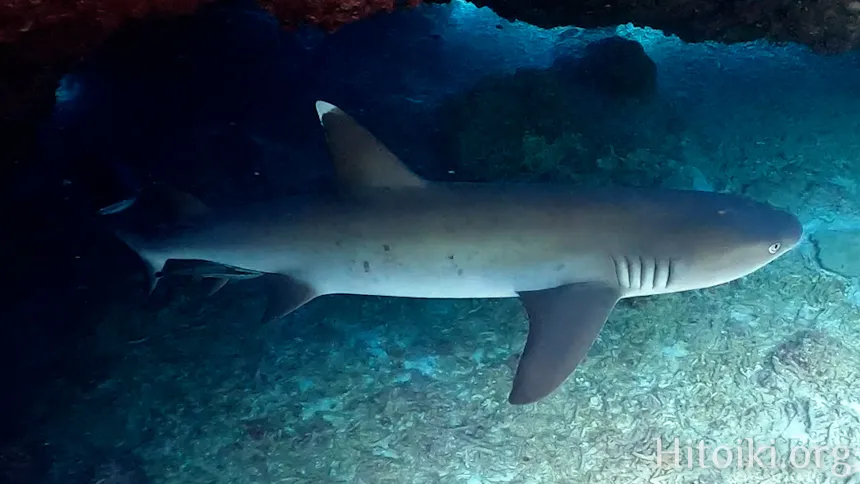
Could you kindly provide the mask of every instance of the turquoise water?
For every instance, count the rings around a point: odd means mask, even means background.
[[[518,300],[419,300],[348,296],[323,296],[273,325],[258,324],[267,300],[263,285],[254,280],[231,283],[212,297],[195,280],[171,280],[147,298],[138,260],[108,235],[94,236],[67,252],[82,261],[71,298],[86,298],[86,309],[69,317],[83,328],[64,351],[67,371],[45,386],[21,416],[28,424],[14,445],[44,459],[44,482],[159,483],[619,483],[848,482],[841,448],[860,450],[860,389],[857,384],[860,308],[860,63],[857,55],[822,57],[796,45],[689,45],[655,31],[627,26],[598,31],[544,30],[498,19],[488,10],[456,3],[383,16],[349,26],[328,38],[314,32],[283,33],[262,14],[215,9],[193,26],[196,37],[175,35],[151,47],[153,54],[123,65],[123,50],[69,74],[59,92],[54,124],[74,131],[75,143],[49,130],[60,157],[86,153],[107,165],[120,162],[140,179],[164,179],[195,193],[215,208],[307,188],[330,169],[312,101],[319,97],[343,106],[421,175],[437,180],[520,180],[652,186],[740,193],[796,213],[806,228],[798,249],[748,277],[716,288],[624,301],[614,312],[586,360],[559,390],[535,405],[510,406],[506,399],[528,326]],[[638,41],[657,66],[656,91],[647,103],[598,99],[552,67],[561,56],[581,57],[589,42],[612,35]],[[688,464],[686,447],[701,443],[736,458],[730,466]],[[774,462],[750,460],[745,439],[773,448]],[[87,185],[110,169],[95,165],[71,183]],[[682,446],[680,463],[667,453],[658,455],[658,439],[668,448],[676,437]],[[821,461],[803,465],[793,447],[819,453]]]

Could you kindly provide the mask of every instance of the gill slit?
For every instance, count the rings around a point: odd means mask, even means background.
[[[667,267],[667,275],[665,284],[664,288],[668,289],[672,285],[674,272],[675,272],[675,260],[669,257]]]
[[[651,286],[652,288],[657,286],[658,282],[657,277],[658,277],[660,262],[659,260],[655,258],[654,261],[654,267],[652,271],[651,278]]]
[[[647,290],[663,290],[670,289],[675,282],[677,261],[672,258],[661,259],[654,257],[635,256],[635,258],[624,255],[611,257],[615,269],[618,285],[626,289]],[[638,271],[638,281],[635,276]]]

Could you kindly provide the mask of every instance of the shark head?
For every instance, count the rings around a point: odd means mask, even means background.
[[[687,209],[680,211],[684,221],[674,220],[675,256],[673,261],[670,288],[675,291],[707,288],[739,279],[756,271],[795,248],[801,241],[804,229],[796,216],[767,204],[732,195],[715,193],[710,196],[697,195],[678,203],[687,203]]]

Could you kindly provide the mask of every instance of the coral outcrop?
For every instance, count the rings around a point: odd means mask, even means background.
[[[478,6],[488,6],[506,18],[522,20],[543,27],[567,25],[598,27],[629,23],[661,29],[689,41],[713,40],[727,43],[762,39],[799,42],[822,52],[842,52],[855,48],[860,42],[860,0],[769,0],[758,2],[711,0],[671,0],[663,2],[639,2],[635,0],[583,0],[574,2],[558,0],[473,0]],[[108,35],[130,20],[190,13],[209,0],[83,0],[72,2],[57,0],[3,0],[0,4],[0,125],[6,139],[18,139],[9,129],[26,125],[26,120],[38,117],[51,107],[58,78],[73,64],[103,42]],[[419,4],[420,0],[258,0],[259,5],[271,12],[287,27],[313,23],[329,30],[376,13]],[[447,0],[432,0],[443,4]]]
[[[691,187],[692,181],[677,164],[679,147],[677,114],[656,93],[656,66],[636,42],[609,37],[591,44],[583,56],[569,58],[546,69],[521,69],[512,75],[489,77],[464,93],[448,98],[439,112],[438,159],[452,160],[450,168],[461,180],[482,181],[564,180],[583,185],[614,183],[648,186]],[[622,53],[596,59],[595,52],[608,50]]]
[[[657,67],[653,60],[647,55],[642,45],[634,40],[624,38],[617,36],[611,36],[593,42],[587,45],[584,53],[581,57],[561,56],[556,60],[554,67],[556,71],[566,74],[574,81],[593,90],[598,94],[610,98],[633,98],[643,100],[651,99],[657,92]]]
[[[669,0],[657,2],[634,0],[473,0],[476,5],[489,7],[504,18],[520,20],[543,27],[553,27],[571,25],[587,28],[610,26],[628,23],[654,28],[675,35],[688,42],[713,41],[732,43],[764,39],[781,42],[795,42],[809,46],[818,51],[830,53],[842,52],[856,48],[860,42],[860,0],[768,0],[752,2],[741,0]]]

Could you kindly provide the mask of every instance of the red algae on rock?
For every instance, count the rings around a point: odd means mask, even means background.
[[[421,0],[409,0],[401,5],[396,0],[259,0],[259,4],[273,14],[286,26],[295,26],[303,24],[314,24],[329,31],[334,30],[346,24],[379,12],[391,12],[399,6],[407,6],[414,7],[421,3]]]

